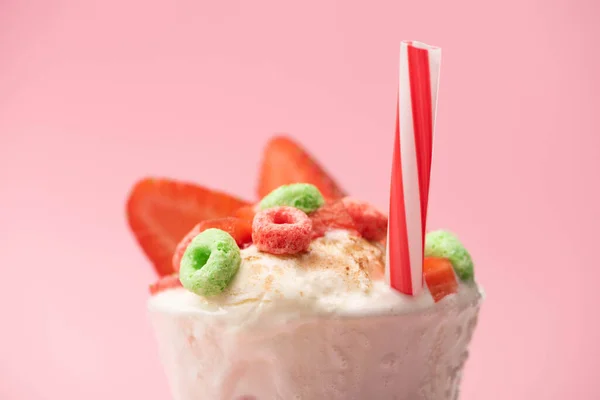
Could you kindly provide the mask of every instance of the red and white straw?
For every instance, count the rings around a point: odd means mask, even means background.
[[[398,100],[391,180],[387,254],[386,279],[391,287],[405,294],[417,295],[423,286],[423,256],[432,152],[433,130],[435,121],[441,54],[441,49],[416,42],[406,41],[401,43]]]

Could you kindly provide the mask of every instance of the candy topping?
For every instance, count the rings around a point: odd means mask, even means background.
[[[387,234],[387,228],[388,220],[386,216],[369,203],[349,197],[344,197],[342,201],[352,219],[361,235],[367,240],[372,241],[379,241],[385,238]]]
[[[241,263],[240,250],[232,236],[223,230],[213,228],[209,228],[196,236],[188,246],[181,261],[179,277],[183,286],[194,293],[203,296],[213,296],[222,292],[229,284],[237,272]]]
[[[327,204],[310,214],[310,218],[312,221],[312,237],[315,238],[324,236],[326,232],[337,229],[342,229],[347,230],[354,234],[359,235],[356,225],[353,219],[345,206],[341,200],[339,200]]]
[[[286,206],[298,208],[306,213],[313,212],[323,205],[325,201],[318,188],[312,184],[300,183],[294,183],[296,184],[285,185],[281,186],[274,190],[262,199],[259,206],[262,210],[279,206]]]
[[[261,251],[273,254],[294,254],[308,250],[311,239],[312,223],[309,217],[302,211],[296,208],[283,206],[263,210],[256,214],[253,223],[253,231],[252,235],[253,241],[257,248]]]
[[[473,279],[474,275],[474,269],[473,262],[469,253],[455,235],[450,232],[442,230],[427,232],[425,247],[425,257],[441,257],[449,259],[458,277],[464,281],[469,281]]]
[[[456,293],[458,290],[458,285],[453,268],[452,263],[447,258],[431,257],[424,257],[424,278],[428,288],[435,302],[439,301],[449,294]]]

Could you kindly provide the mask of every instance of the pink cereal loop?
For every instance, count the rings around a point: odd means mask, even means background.
[[[261,251],[272,254],[296,254],[307,250],[310,244],[312,229],[312,222],[305,212],[295,208],[284,206],[280,206],[264,210],[257,213],[254,218],[252,228],[252,235],[253,241],[257,248]]]

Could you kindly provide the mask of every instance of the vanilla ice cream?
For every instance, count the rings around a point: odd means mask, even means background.
[[[463,366],[468,354],[467,348],[476,324],[482,293],[475,283],[459,282],[459,290],[436,304],[426,289],[414,297],[398,293],[384,282],[385,251],[382,247],[338,229],[312,241],[307,252],[297,255],[277,256],[260,252],[254,245],[240,251],[242,261],[236,276],[223,293],[205,299],[182,288],[168,289],[149,298],[149,309],[157,336],[161,355],[175,400],[237,400],[248,399],[265,400],[372,399],[385,400],[456,399]]]

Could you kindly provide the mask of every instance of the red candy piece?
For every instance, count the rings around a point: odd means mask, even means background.
[[[387,237],[387,230],[388,220],[386,216],[370,204],[350,197],[346,197],[341,200],[349,213],[361,235],[366,239],[372,241],[379,241]]]
[[[200,233],[207,229],[212,228],[220,229],[230,234],[235,239],[238,246],[243,247],[252,242],[252,225],[251,221],[239,218],[231,217],[227,217],[203,221],[196,225],[181,241],[177,246],[172,259],[172,265],[175,271],[179,271],[181,259],[190,242]]]
[[[439,301],[449,294],[456,293],[458,290],[458,285],[451,261],[445,258],[431,257],[424,257],[424,278],[428,288],[435,302]]]
[[[165,290],[173,288],[182,287],[182,285],[179,279],[179,274],[171,274],[173,275],[168,275],[161,278],[156,282],[149,287],[151,295],[153,295]]]
[[[272,208],[258,212],[254,218],[253,225],[252,238],[254,243],[260,251],[275,254],[295,254],[307,250],[310,244],[311,239],[312,223],[310,218],[301,210],[291,207],[281,206]]]
[[[357,235],[359,235],[356,225],[353,220],[342,201],[339,200],[334,202],[326,204],[311,214],[310,217],[313,226],[312,233],[312,238],[323,237],[327,231],[338,229],[345,229]]]

